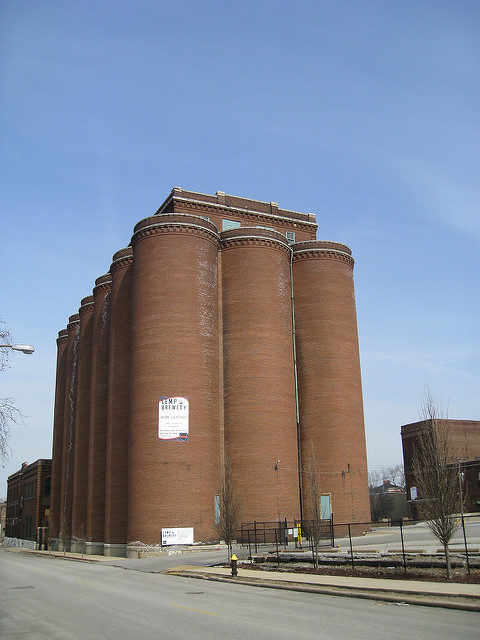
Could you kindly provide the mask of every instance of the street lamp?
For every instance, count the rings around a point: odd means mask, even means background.
[[[2,344],[1,343],[0,348],[10,348],[14,350],[23,352],[25,354],[32,354],[35,350],[33,346],[29,345],[22,344],[12,345],[6,344]]]

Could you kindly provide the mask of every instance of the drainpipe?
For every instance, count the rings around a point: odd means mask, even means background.
[[[302,468],[301,463],[300,434],[299,419],[298,383],[298,378],[296,352],[295,325],[294,303],[293,282],[293,270],[292,266],[293,260],[293,249],[290,247],[290,277],[291,299],[292,323],[292,335],[293,353],[294,369],[295,391],[296,420],[297,436],[298,473],[299,494],[300,516],[301,523],[303,524],[303,510],[302,487],[302,477],[301,472]]]

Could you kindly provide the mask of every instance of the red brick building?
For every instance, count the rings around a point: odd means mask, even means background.
[[[452,464],[458,466],[461,474],[464,509],[467,513],[480,511],[480,421],[471,420],[437,419],[436,423],[441,431],[446,430],[449,448],[449,453]],[[401,426],[401,431],[403,451],[407,499],[414,517],[416,517],[415,500],[421,497],[417,495],[413,473],[413,459],[414,451],[420,432],[427,421],[425,420]]]
[[[322,494],[330,494],[335,522],[368,522],[369,505],[362,398],[351,250],[343,244],[316,240],[317,223],[314,215],[280,209],[275,202],[266,203],[224,194],[209,195],[174,189],[155,214],[137,223],[129,246],[115,253],[108,273],[97,278],[92,296],[82,299],[79,313],[71,316],[66,329],[59,332],[53,446],[52,533],[63,540],[86,539],[89,551],[115,555],[124,553],[128,542],[161,543],[162,528],[193,527],[195,541],[215,540],[214,521],[224,469],[227,464],[245,521],[271,521],[309,516],[309,488],[313,456]]]
[[[8,477],[7,484],[6,519],[5,536],[25,540],[38,541],[38,528],[49,528],[50,516],[51,472],[52,461],[48,459],[40,459],[31,464],[23,463],[22,468]]]

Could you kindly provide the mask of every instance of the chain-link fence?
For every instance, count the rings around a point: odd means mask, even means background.
[[[373,566],[395,568],[403,568],[404,572],[411,568],[444,568],[446,563],[444,546],[434,534],[430,523],[400,520],[394,524],[376,523],[334,524],[334,531],[336,552],[342,564],[349,564],[353,570],[359,566]],[[453,516],[454,530],[448,545],[452,568],[465,567],[469,573],[471,568],[480,568],[480,515],[469,515]]]
[[[427,522],[418,522],[401,519],[395,522],[334,523],[332,519],[315,524],[311,521],[292,521],[244,523],[238,534],[237,541],[248,548],[250,558],[267,549],[271,551],[270,558],[279,562],[288,557],[288,561],[315,562],[317,553],[320,565],[346,566],[353,570],[369,567],[403,570],[443,569],[446,565],[445,550]],[[480,514],[457,515],[453,519],[454,530],[449,543],[449,551],[452,569],[461,568],[465,570],[480,569]]]

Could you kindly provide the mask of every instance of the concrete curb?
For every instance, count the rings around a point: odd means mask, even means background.
[[[336,586],[307,585],[300,583],[283,583],[279,581],[271,581],[260,578],[240,577],[236,578],[204,573],[200,571],[190,571],[170,569],[162,572],[162,573],[179,577],[191,578],[230,583],[259,587],[336,596],[351,597],[388,602],[393,603],[446,608],[459,610],[480,612],[480,599],[465,595],[451,596],[434,595],[420,592],[414,595],[410,593],[400,592],[393,592],[379,588],[378,590]]]

